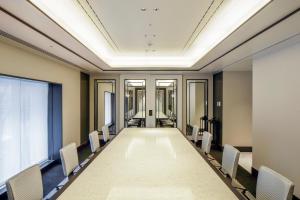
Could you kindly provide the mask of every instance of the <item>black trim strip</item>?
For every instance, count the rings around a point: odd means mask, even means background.
[[[10,12],[6,10],[2,7],[0,5],[0,10],[11,17],[18,21],[24,25],[28,27],[45,37],[58,45],[72,53],[82,59],[89,63],[95,67],[103,71],[103,69],[90,61],[77,53],[71,49],[67,47],[51,37],[46,34],[38,29],[34,27],[25,21],[21,19],[15,15]],[[65,31],[64,28],[63,30]]]
[[[240,47],[251,40],[258,36],[267,31],[281,22],[293,15],[300,11],[300,7],[283,17],[272,24],[268,26],[262,30],[252,36],[239,44],[231,49],[220,56],[218,57],[206,64],[202,67],[198,69],[199,71],[205,68],[216,61],[228,54]]]
[[[186,48],[188,44],[191,40],[194,34],[203,20],[204,18],[207,14],[209,10],[215,1],[216,0],[212,0],[208,8],[205,12],[201,19],[200,20],[192,33],[186,42],[183,49],[187,49]],[[193,42],[195,40],[194,38]]]
[[[100,24],[102,25],[102,27],[108,36],[110,38],[111,42],[107,39],[105,34],[101,30],[92,18],[88,12],[80,2],[81,1],[77,0],[77,2],[81,7],[92,22],[100,33],[101,33],[107,42],[111,47],[114,50],[118,49],[118,47],[106,29],[103,24],[98,17],[98,16],[90,5],[88,1],[87,2],[91,10],[92,10]],[[114,45],[114,46],[110,43],[112,42]]]
[[[119,49],[119,48],[116,42],[114,41],[104,25],[100,19],[97,14],[94,10],[90,4],[91,3],[87,0],[86,1],[90,8],[92,10],[100,24],[101,24],[103,28],[107,34],[108,36],[115,46],[115,49],[116,47],[118,51]]]
[[[203,20],[208,11],[211,7],[212,5],[215,1],[213,0],[210,5],[208,9],[205,13],[203,17],[198,24],[195,29],[191,36],[187,42],[184,48],[185,49],[190,47],[191,45],[199,35],[206,26],[208,22],[209,22],[216,12],[220,7],[224,1],[225,0],[222,0],[216,9],[209,18],[205,24],[198,33],[197,33],[192,42],[190,42],[191,39],[193,35],[196,31],[200,24]]]

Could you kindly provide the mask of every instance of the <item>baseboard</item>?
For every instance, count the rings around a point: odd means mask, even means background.
[[[257,178],[258,174],[258,170],[254,169],[256,168],[251,167],[251,175]]]
[[[89,141],[85,141],[87,142],[83,142],[82,144],[79,144],[81,145],[77,147],[77,150],[80,151],[81,150],[88,145],[89,145]]]
[[[235,146],[235,148],[239,150],[241,152],[252,152],[252,147],[250,146]]]
[[[42,171],[40,172],[44,173],[50,169],[51,168],[53,168],[51,167],[57,164],[61,164],[61,160],[59,159],[57,160],[52,160],[48,163],[50,164],[48,164],[40,170]]]
[[[300,200],[300,198],[299,198],[294,195],[293,196],[292,200]]]

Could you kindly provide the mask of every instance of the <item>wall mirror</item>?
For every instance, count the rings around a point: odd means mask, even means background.
[[[95,82],[95,123],[94,121],[95,126],[95,130],[102,131],[102,127],[106,125],[107,127],[108,125],[111,134],[115,134],[116,132],[116,97],[115,93],[116,89],[116,80],[110,80],[96,79]]]
[[[201,131],[206,130],[208,125],[207,121],[208,111],[208,88],[207,90],[208,84],[208,80],[200,79],[196,79],[194,80],[187,80],[186,85],[186,101],[187,105],[186,110],[186,131],[189,136],[192,132],[192,129],[194,125],[198,126],[201,130]]]
[[[156,80],[156,87],[155,104],[156,112],[155,110],[156,116],[155,115],[156,121],[156,127],[177,127],[177,80]]]
[[[124,127],[145,127],[146,121],[146,80],[125,80],[124,87]]]

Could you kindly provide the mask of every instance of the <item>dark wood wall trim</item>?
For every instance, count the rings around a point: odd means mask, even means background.
[[[252,152],[252,147],[250,146],[233,146],[241,152]]]
[[[81,118],[80,127],[81,145],[82,143],[86,143],[88,140],[89,129],[90,121],[90,89],[89,85],[90,81],[90,77],[89,75],[82,72],[80,74],[80,114]]]

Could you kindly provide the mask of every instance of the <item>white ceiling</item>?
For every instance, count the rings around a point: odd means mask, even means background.
[[[118,48],[120,54],[131,55],[180,55],[189,41],[193,34],[197,25],[201,20],[211,4],[212,0],[150,0],[131,0],[127,1],[113,0],[87,0],[95,12],[105,28]],[[141,11],[142,7],[146,9],[146,11]],[[155,11],[156,7],[159,11]],[[151,51],[155,49],[155,53]],[[152,46],[147,45],[152,44]]]
[[[88,14],[95,12],[93,16],[95,21],[102,24],[104,28],[103,32],[109,43],[118,54],[130,54],[163,55],[167,53],[176,55],[181,53],[192,44],[198,32],[220,4],[221,0],[174,0],[170,1],[152,0],[130,0],[126,1],[114,0],[78,0],[86,3],[83,7]],[[49,53],[94,73],[110,70],[154,70],[149,67],[140,68],[133,68],[129,66],[125,68],[113,69],[104,62],[83,44],[67,32],[56,23],[26,0],[13,1],[9,0],[2,0],[0,4],[5,10],[0,12],[0,30],[10,35],[4,37],[9,37],[20,42],[25,42],[38,49]],[[250,56],[261,50],[300,33],[299,22],[300,17],[299,12],[274,26],[243,45],[239,45],[283,17],[300,7],[300,0],[274,0],[262,10],[245,23],[202,58],[188,70],[195,70],[206,67],[199,72],[214,72],[242,59]],[[155,70],[183,70],[179,68],[170,68],[160,67]],[[146,12],[141,12],[141,8],[147,8]],[[240,46],[232,51],[229,51],[236,46]],[[152,9],[159,8],[157,12]],[[148,46],[150,42],[152,46]]]

